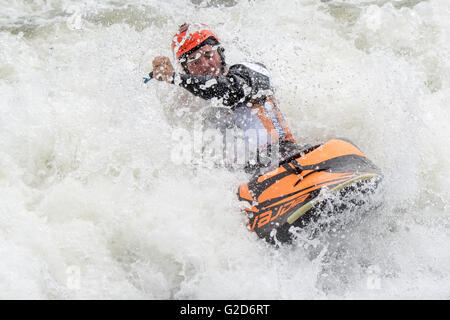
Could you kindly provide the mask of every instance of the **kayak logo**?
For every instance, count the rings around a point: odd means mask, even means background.
[[[255,228],[260,228],[284,215],[285,213],[289,211],[297,205],[302,202],[308,197],[309,193],[303,194],[296,198],[280,206],[274,216],[272,209],[257,215],[254,219],[250,228],[250,221],[248,224],[252,233]]]

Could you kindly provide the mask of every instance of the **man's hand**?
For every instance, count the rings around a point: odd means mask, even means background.
[[[174,69],[168,57],[160,56],[158,56],[153,59],[152,63],[153,67],[153,77],[158,80],[161,81],[171,82],[173,77]]]

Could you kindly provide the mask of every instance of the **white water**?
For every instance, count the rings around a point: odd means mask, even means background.
[[[55,1],[0,0],[0,298],[65,299],[91,298],[198,299],[347,299],[450,298],[449,139],[450,64],[450,4],[449,0],[253,1],[214,1],[228,6],[209,5],[199,1]],[[338,251],[333,243],[308,242],[318,248],[313,256],[306,240],[276,250],[248,232],[235,193],[239,185],[247,180],[246,174],[215,169],[174,166],[170,156],[173,145],[171,134],[179,124],[171,117],[176,111],[169,101],[182,90],[159,83],[142,84],[142,77],[150,70],[152,56],[170,54],[170,40],[180,23],[199,20],[210,25],[222,39],[229,64],[246,60],[263,62],[271,70],[278,89],[278,100],[294,135],[300,143],[312,143],[342,136],[354,142],[384,171],[386,192],[384,208],[370,215],[341,238]]]

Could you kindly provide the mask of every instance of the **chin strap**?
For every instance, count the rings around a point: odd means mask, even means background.
[[[144,77],[143,80],[144,84],[148,83],[148,82],[154,78],[153,73],[153,72],[152,70],[149,74],[149,77]],[[172,79],[170,83],[173,84],[175,83],[175,79],[176,73],[174,72],[172,76]]]

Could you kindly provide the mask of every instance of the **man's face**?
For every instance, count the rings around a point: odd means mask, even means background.
[[[210,75],[215,76],[222,75],[222,61],[220,56],[215,47],[209,45],[205,45],[190,54],[187,58],[186,66],[191,74],[202,75]]]

